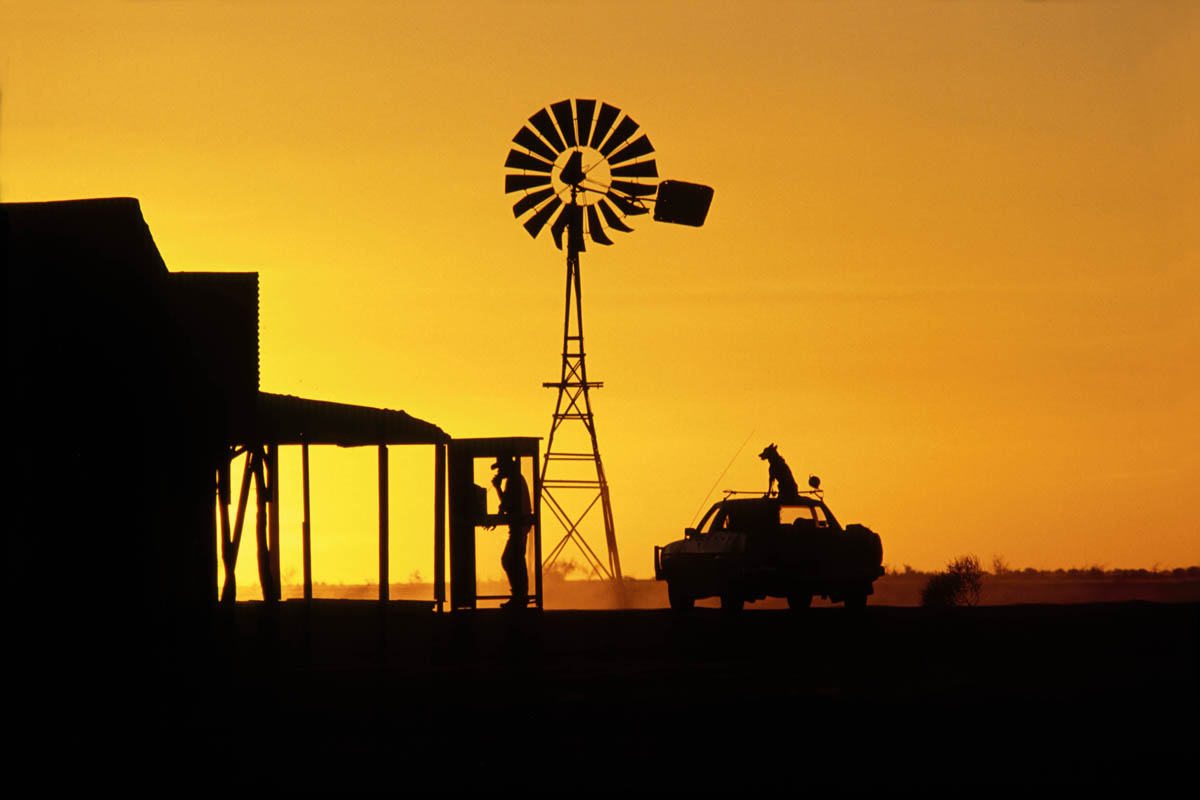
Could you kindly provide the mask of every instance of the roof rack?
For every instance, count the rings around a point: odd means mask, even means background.
[[[724,490],[724,499],[728,499],[736,496],[754,496],[766,499],[780,499],[780,495],[776,492],[767,493],[750,491],[730,490]],[[810,496],[819,499],[823,499],[823,490],[819,489],[796,492],[800,496]]]

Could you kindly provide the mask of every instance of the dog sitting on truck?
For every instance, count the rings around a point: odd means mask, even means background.
[[[799,497],[798,486],[790,469],[783,458],[778,452],[776,446],[773,442],[759,454],[759,458],[768,462],[769,466],[769,480],[767,496],[771,495],[773,486],[778,485],[778,496],[783,499],[790,499]]]

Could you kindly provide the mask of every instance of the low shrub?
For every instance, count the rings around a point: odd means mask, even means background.
[[[933,608],[947,608],[957,606],[975,606],[979,602],[983,579],[983,572],[978,558],[969,554],[950,562],[946,570],[932,576],[921,591],[921,606]]]

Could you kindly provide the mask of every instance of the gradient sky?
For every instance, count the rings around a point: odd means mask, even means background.
[[[512,136],[533,111],[565,97],[600,98],[631,113],[653,140],[662,175],[716,187],[710,219],[701,230],[632,219],[635,233],[582,256],[589,375],[606,383],[593,398],[625,573],[649,578],[652,546],[677,539],[740,444],[750,439],[717,488],[765,489],[761,447],[775,441],[799,480],[819,473],[835,514],[881,533],[887,565],[934,568],[965,552],[1022,566],[1168,567],[1200,563],[1200,368],[1200,6],[1190,2],[1019,2],[749,3],[23,2],[0,0],[0,200],[135,196],[171,269],[259,271],[263,390],[406,410],[458,436],[547,435],[559,363],[564,259],[545,235],[534,242],[513,218],[502,165]],[[313,451],[314,579],[329,583],[375,579],[375,451],[320,448]],[[392,448],[392,576],[432,573],[432,448]],[[298,453],[283,458],[284,581],[299,572]],[[483,577],[499,577],[500,533],[480,552]],[[255,582],[252,540],[245,545],[238,579]]]

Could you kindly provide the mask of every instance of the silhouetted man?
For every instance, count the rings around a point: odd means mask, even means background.
[[[512,456],[502,456],[491,466],[498,471],[492,482],[499,496],[499,513],[508,518],[509,536],[501,558],[501,563],[510,583],[512,597],[501,606],[520,609],[527,607],[528,591],[528,578],[525,561],[526,541],[530,526],[528,519],[532,510],[529,490],[526,482],[521,474],[518,462]]]

